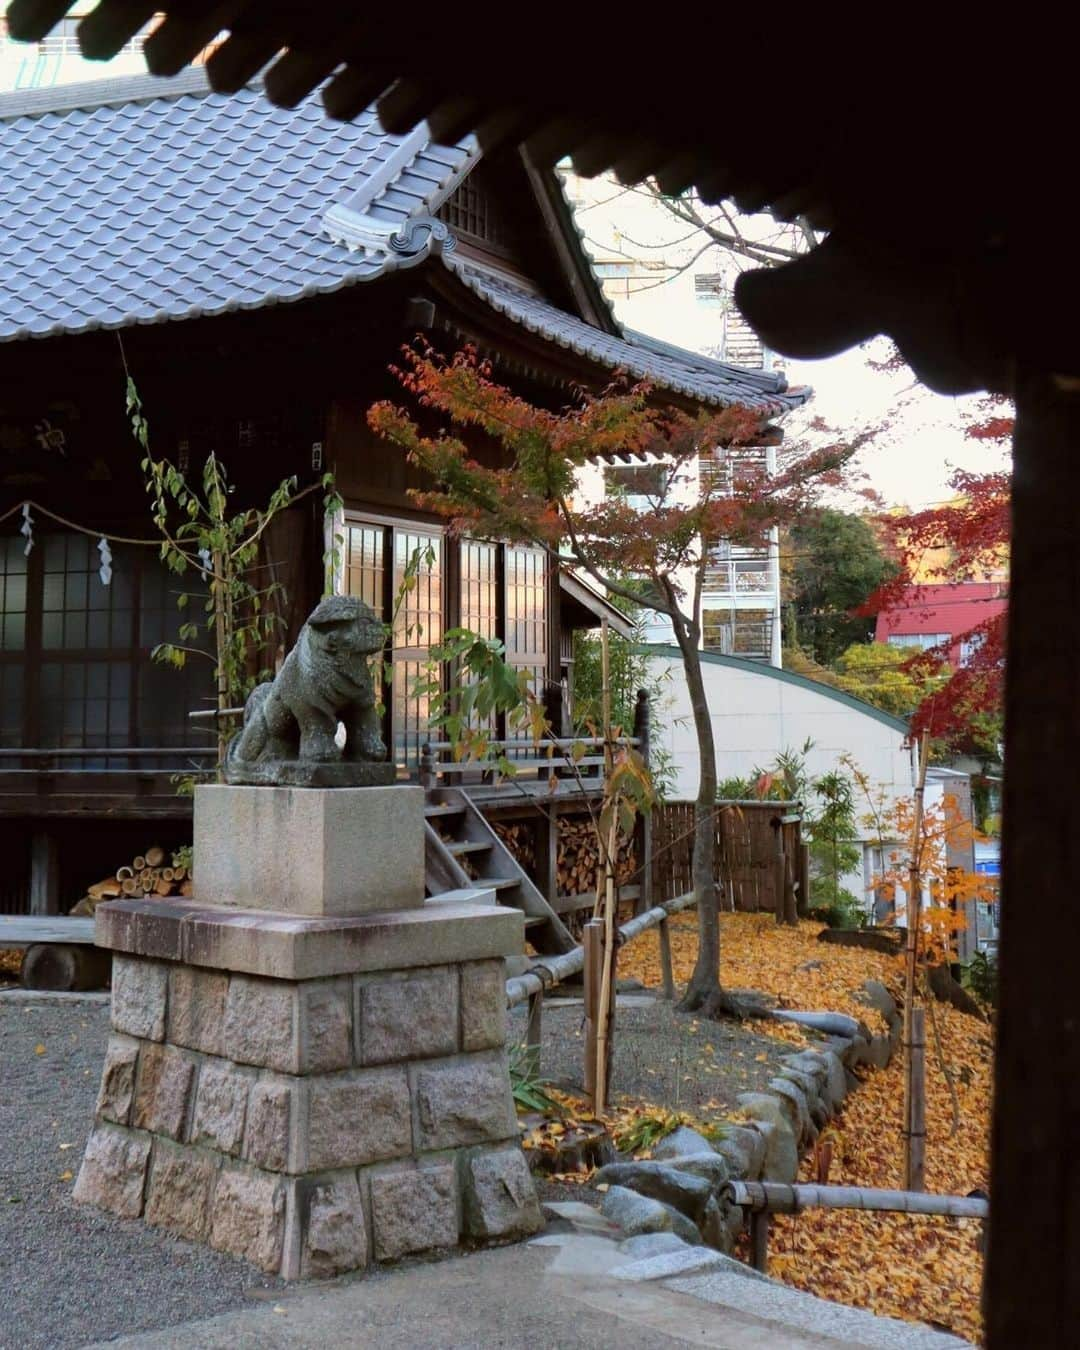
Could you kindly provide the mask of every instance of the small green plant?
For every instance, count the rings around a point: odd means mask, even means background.
[[[183,845],[172,853],[172,863],[173,867],[185,867],[190,875],[191,874],[193,865],[193,845]]]
[[[859,866],[862,854],[858,843],[852,782],[843,772],[834,771],[814,780],[813,792],[821,803],[821,810],[810,820],[810,855],[813,874],[810,885],[810,908],[813,915],[833,927],[846,928],[859,926],[864,912],[859,899],[842,885],[843,879]]]
[[[724,1125],[703,1123],[687,1113],[658,1106],[645,1105],[633,1108],[618,1119],[612,1132],[612,1139],[620,1153],[637,1153],[649,1150],[682,1125],[693,1129],[711,1142],[715,1142],[724,1137],[726,1131]]]
[[[508,1056],[509,1072],[513,1098],[517,1108],[560,1118],[566,1114],[563,1107],[546,1091],[546,1082],[539,1076],[536,1051],[525,1043],[511,1047]]]
[[[985,952],[979,950],[971,960],[966,968],[964,980],[974,995],[992,1007],[997,1005],[998,989],[998,969],[996,959]]]
[[[185,617],[175,642],[161,642],[150,652],[153,659],[182,670],[190,656],[209,660],[215,671],[219,762],[223,761],[230,731],[226,710],[242,703],[253,686],[273,674],[264,664],[285,623],[281,613],[284,588],[275,580],[261,586],[254,581],[261,538],[275,517],[306,494],[322,488],[329,518],[342,506],[330,473],[301,491],[294,476],[280,482],[264,508],[236,509],[232,501],[233,488],[224,466],[212,452],[202,467],[201,483],[192,482],[168,459],[155,459],[151,453],[149,426],[135,382],[127,375],[126,407],[134,437],[144,454],[141,462],[154,525],[161,535],[160,558],[173,574],[193,578],[190,587],[178,591],[177,606]],[[182,779],[179,791],[184,792],[188,783]]]

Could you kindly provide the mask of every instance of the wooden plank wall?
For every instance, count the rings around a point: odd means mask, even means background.
[[[775,863],[776,851],[775,831],[771,822],[777,817],[796,811],[792,803],[764,801],[734,804],[718,803],[716,815],[718,858],[717,881],[721,888],[721,908],[734,911],[776,913]],[[660,804],[653,811],[654,899],[671,899],[692,890],[691,856],[693,844],[694,802],[677,801]],[[785,853],[795,858],[801,835],[799,822],[783,826]]]

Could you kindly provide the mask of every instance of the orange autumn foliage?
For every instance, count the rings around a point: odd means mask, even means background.
[[[979,1222],[838,1210],[810,1210],[798,1216],[776,1216],[771,1225],[769,1274],[819,1296],[885,1315],[942,1326],[974,1342],[981,1336]],[[877,978],[896,995],[902,988],[903,958],[818,943],[821,924],[802,922],[795,930],[777,925],[772,915],[732,914],[721,916],[722,979],[727,986],[753,988],[774,994],[781,1006],[842,1011],[858,1017],[876,1031],[884,1028],[878,1014],[852,996],[865,979]],[[927,1190],[960,1195],[989,1186],[989,1134],[993,1050],[989,1027],[945,1004],[934,1004],[928,1033],[927,1080]],[[828,1184],[899,1188],[902,1184],[901,1124],[904,1092],[900,1055],[882,1072],[860,1069],[861,1086],[850,1094],[832,1126]],[[619,973],[657,988],[661,983],[657,939],[647,934],[620,952]],[[680,916],[671,921],[671,943],[676,982],[687,979],[696,955],[696,933],[691,919]],[[934,1021],[940,1032],[942,1055],[954,1078],[959,1104],[959,1129],[953,1135],[951,1098],[935,1053]],[[803,1037],[791,1024],[754,1023],[754,1031],[782,1031],[789,1040]],[[814,1180],[824,1160],[813,1152],[804,1160],[800,1180]]]

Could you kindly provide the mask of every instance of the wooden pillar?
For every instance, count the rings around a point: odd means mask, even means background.
[[[531,1075],[539,1075],[541,1066],[542,1022],[544,991],[541,989],[529,997],[526,1036],[527,1055]]]
[[[808,918],[810,899],[810,850],[808,844],[800,842],[798,846],[798,889],[796,911],[799,918]]]
[[[36,915],[54,915],[60,913],[60,883],[58,842],[54,835],[45,831],[38,831],[33,834],[31,842],[30,913]]]
[[[905,1180],[905,1189],[909,1191],[925,1191],[926,1107],[926,1086],[925,1057],[926,1043],[925,1022],[926,1014],[924,1008],[913,1008],[911,1014],[911,1038],[908,1050],[910,1061],[906,1067],[909,1074],[910,1112],[910,1129]]]
[[[764,1210],[759,1211],[755,1210],[750,1215],[750,1233],[751,1263],[754,1269],[767,1274],[768,1258],[767,1254],[770,1219],[768,1211]]]
[[[637,915],[653,907],[653,828],[652,811],[641,814],[636,827],[636,853],[638,865],[639,897],[634,909]],[[633,736],[641,741],[639,750],[646,764],[650,764],[650,708],[647,691],[641,688],[636,695]]]
[[[536,884],[553,909],[559,893],[557,862],[558,854],[558,819],[554,802],[538,815],[535,834],[535,862]]]
[[[1080,526],[1076,515],[1080,484],[1080,390],[1063,388],[1050,376],[1023,373],[1017,377],[1006,709],[999,1004],[992,1148],[992,1210],[989,1237],[987,1335],[992,1350],[1028,1345],[1053,1350],[1074,1344],[1080,1317],[1080,1017],[1077,1006],[1075,945],[1068,935],[1071,889],[1080,871],[1080,835],[1072,794],[1061,793],[1057,773],[1080,763],[1080,706],[1077,695],[1077,668],[1080,661]],[[1037,1204],[1037,1241],[1029,1217]]]
[[[598,1016],[602,974],[604,926],[602,920],[594,919],[584,924],[582,932],[583,947],[584,1007],[585,1013],[583,1086],[586,1094],[595,1105],[597,1052]]]
[[[659,922],[658,927],[660,958],[663,987],[663,998],[667,1000],[674,1000],[675,992],[670,941],[669,920],[665,918]]]

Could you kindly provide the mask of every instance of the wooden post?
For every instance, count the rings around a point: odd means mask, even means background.
[[[607,619],[603,619],[601,626],[602,690],[602,710],[604,735],[605,787],[605,807],[610,813],[610,823],[603,851],[603,933],[602,964],[598,1002],[596,1010],[596,1067],[594,1081],[593,1108],[596,1115],[605,1114],[607,1103],[607,1082],[613,1025],[615,934],[615,858],[618,845],[618,810],[610,794],[613,754],[610,703],[609,630]]]
[[[771,822],[774,833],[773,883],[775,894],[775,919],[778,924],[789,922],[787,908],[788,874],[787,860],[784,849],[783,827],[778,817]]]
[[[769,1214],[766,1210],[756,1211],[751,1211],[750,1222],[750,1232],[751,1262],[754,1269],[767,1274],[768,1256]]]
[[[783,896],[784,904],[784,922],[790,926],[796,926],[798,921],[795,882],[796,857],[792,850],[786,849],[785,855],[784,890]]]
[[[603,922],[594,918],[583,925],[583,968],[585,1016],[583,1088],[594,1105],[596,1094],[597,1032],[600,987],[602,976],[603,950]]]
[[[557,866],[559,823],[554,802],[540,812],[536,822],[535,851],[535,867],[537,884],[548,903],[554,907],[559,893],[558,870]]]
[[[922,892],[921,874],[923,819],[923,807],[927,766],[926,746],[924,737],[916,746],[918,766],[908,883],[906,922],[907,926],[903,1021],[904,1085],[903,1120],[903,1166],[907,1189],[915,1189],[909,1182],[913,1172],[912,1143],[914,1137],[913,1116],[915,1092],[913,1072],[913,1023]]]
[[[45,831],[34,832],[31,841],[31,859],[29,909],[32,915],[55,915],[60,913],[60,879],[58,842],[54,835]]]
[[[526,1032],[527,1055],[530,1072],[534,1076],[539,1074],[541,1063],[542,1031],[542,1019],[544,992],[542,987],[529,997]]]
[[[669,920],[665,918],[659,921],[658,928],[660,957],[663,987],[663,998],[667,1000],[673,1000],[675,995],[670,941]]]
[[[912,1010],[911,1027],[912,1031],[910,1081],[910,1115],[906,1154],[905,1191],[923,1191],[925,1187],[926,1096],[925,1067],[925,1009],[917,1008]]]
[[[796,907],[797,917],[802,918],[808,917],[810,898],[810,849],[808,844],[799,842],[798,851],[798,891]]]
[[[430,743],[425,743],[422,748],[419,769],[419,785],[426,790],[434,789],[437,785],[437,773],[435,753],[433,747]]]
[[[635,914],[644,913],[653,906],[653,827],[652,810],[641,814],[636,825],[639,896],[635,908]],[[636,696],[633,736],[640,741],[638,749],[646,765],[650,765],[650,708],[647,690],[640,689]]]

